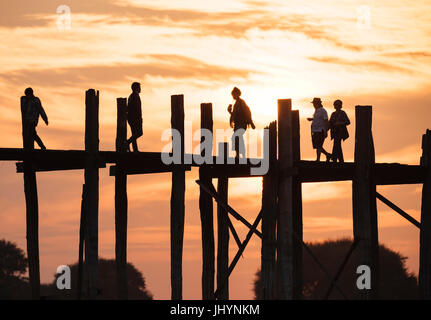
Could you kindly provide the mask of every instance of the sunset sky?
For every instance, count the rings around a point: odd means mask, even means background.
[[[132,81],[142,82],[144,136],[139,141],[141,151],[160,151],[166,142],[161,141],[161,132],[170,127],[170,95],[184,93],[186,121],[199,130],[200,102],[213,102],[214,128],[228,129],[227,105],[233,102],[229,92],[237,85],[251,109],[257,127],[261,129],[277,118],[277,99],[291,98],[301,117],[301,150],[303,159],[313,159],[308,118],[314,112],[310,100],[320,96],[328,113],[332,112],[334,99],[341,99],[352,123],[349,129],[351,137],[344,145],[345,159],[352,162],[354,141],[354,106],[373,105],[373,130],[377,161],[418,164],[421,153],[421,135],[430,127],[431,73],[431,2],[427,0],[362,0],[275,0],[267,1],[227,0],[209,1],[187,0],[60,0],[1,0],[0,5],[0,107],[2,137],[0,147],[22,147],[19,98],[30,85],[41,99],[50,121],[48,128],[41,121],[38,130],[48,149],[84,149],[84,91],[92,87],[100,91],[100,148],[107,151],[115,149],[116,98],[129,96]],[[170,299],[170,242],[169,238],[170,174],[129,176],[128,190],[129,202],[128,258],[145,276],[148,287],[156,299]],[[76,263],[78,256],[78,237],[83,171],[38,173],[40,224],[40,257],[42,282],[51,281],[58,265]],[[352,236],[351,182],[327,184],[308,184],[303,186],[304,210],[304,239],[309,242]],[[184,298],[201,299],[201,236],[198,204],[197,169],[187,174],[185,242],[184,247]],[[0,237],[15,242],[25,251],[25,205],[22,175],[16,174],[14,162],[1,162],[0,167]],[[419,231],[389,209],[378,204],[380,242],[408,257],[407,264],[411,272],[418,273]],[[99,250],[101,258],[115,257],[114,202],[114,181],[106,168],[100,171]],[[249,245],[230,279],[231,299],[251,299],[254,274],[260,266],[260,242],[255,238]],[[261,206],[261,179],[232,179],[229,184],[230,204],[249,220],[254,220]],[[421,185],[380,187],[378,191],[420,220]],[[60,5],[69,6],[71,13],[71,28],[62,28],[65,16],[56,12]],[[247,230],[237,223],[239,234],[244,237]],[[231,258],[235,253],[235,246],[231,245]],[[327,140],[324,147],[330,149],[331,143]]]

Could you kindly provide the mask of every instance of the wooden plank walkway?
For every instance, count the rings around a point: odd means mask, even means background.
[[[217,157],[213,157],[213,164],[198,164],[190,154],[185,156],[192,160],[192,164],[175,164],[167,165],[163,163],[162,158],[163,154],[158,152],[130,152],[98,151],[96,159],[84,150],[39,150],[29,151],[18,148],[0,148],[0,161],[19,161],[30,160],[33,168],[36,172],[67,170],[75,170],[84,169],[87,162],[91,158],[96,161],[99,168],[105,168],[107,163],[114,164],[121,161],[127,168],[127,174],[138,174],[164,172],[170,172],[175,168],[188,171],[193,167],[201,167],[203,171],[214,178],[223,177],[252,177],[249,170],[260,166],[253,163],[263,159],[247,159],[247,164],[217,164]],[[347,181],[353,180],[355,166],[354,162],[338,163],[331,163],[301,160],[294,162],[293,168],[288,168],[280,172],[281,175],[285,174],[300,177],[301,182],[305,183]],[[371,170],[377,185],[391,185],[420,184],[424,182],[426,174],[426,167],[419,165],[408,165],[396,163],[376,163]],[[20,161],[17,165],[17,172],[23,172],[23,165]],[[110,175],[115,176],[115,165],[110,170]]]

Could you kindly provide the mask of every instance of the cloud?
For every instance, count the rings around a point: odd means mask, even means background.
[[[360,71],[365,69],[369,69],[374,72],[376,71],[389,72],[412,73],[413,71],[407,68],[396,65],[374,60],[351,60],[335,57],[319,57],[313,56],[308,58],[309,60],[321,63],[330,64],[347,67],[353,71]]]
[[[15,84],[31,83],[32,85],[56,87],[93,85],[103,83],[117,83],[139,78],[158,77],[173,79],[194,79],[200,81],[218,82],[240,78],[247,78],[252,72],[249,70],[225,67],[217,65],[208,64],[202,61],[179,55],[151,54],[153,55],[141,55],[136,58],[144,61],[134,64],[117,63],[109,65],[97,65],[59,68],[53,69],[42,69],[28,70],[20,69],[0,74],[0,78]]]
[[[382,53],[382,56],[397,58],[406,58],[410,59],[423,58],[431,58],[431,52],[423,51],[400,51],[398,52],[390,52]]]
[[[91,19],[90,24],[121,25],[127,24],[131,26],[147,26],[169,28],[182,28],[194,35],[200,37],[214,36],[236,38],[234,39],[246,38],[249,31],[255,29],[263,31],[277,31],[302,34],[309,39],[328,42],[337,47],[360,52],[364,47],[341,41],[334,33],[333,26],[329,26],[322,17],[300,13],[279,13],[274,9],[274,5],[270,6],[267,2],[257,1],[246,2],[248,9],[237,11],[214,12],[185,9],[173,9],[139,6],[130,3],[111,0],[94,0],[90,1],[76,0],[67,0],[60,4],[70,6],[73,20],[73,15],[85,15]],[[41,0],[21,6],[17,1],[12,3],[4,2],[0,3],[0,27],[12,28],[23,27],[43,27],[53,23],[57,15],[56,11],[59,4],[56,0]]]

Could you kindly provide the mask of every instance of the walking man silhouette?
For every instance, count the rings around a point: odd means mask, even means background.
[[[230,114],[230,126],[234,128],[234,133],[232,137],[232,148],[236,153],[236,158],[240,159],[239,158],[241,154],[243,158],[246,158],[245,145],[243,136],[248,126],[250,126],[255,129],[250,109],[244,100],[240,98],[241,92],[239,88],[235,87],[234,88],[231,93],[232,97],[236,101],[233,107],[231,103],[228,107],[228,111]]]
[[[141,100],[139,95],[141,91],[141,86],[139,82],[134,82],[131,86],[132,92],[128,99],[127,115],[127,119],[131,129],[132,135],[126,142],[128,151],[130,151],[130,144],[132,144],[134,152],[138,152],[138,148],[137,139],[143,135],[143,122],[142,115]]]
[[[342,106],[342,102],[343,101],[339,100],[334,101],[334,105],[335,111],[331,115],[329,122],[330,131],[331,135],[331,139],[335,141],[333,143],[332,160],[335,162],[339,161],[341,164],[344,160],[341,142],[345,140],[349,137],[349,134],[346,126],[350,125],[350,121],[346,113],[342,109],[341,111]]]
[[[314,114],[312,118],[307,118],[308,121],[312,121],[311,128],[312,140],[313,148],[316,149],[316,154],[317,156],[316,161],[320,161],[321,152],[325,154],[327,158],[327,162],[329,162],[331,158],[331,154],[327,152],[323,147],[324,142],[327,136],[327,132],[329,127],[328,116],[327,111],[323,107],[322,102],[320,98],[314,98],[312,102],[315,109]]]
[[[25,89],[25,96],[21,97],[21,107],[23,126],[23,141],[24,149],[34,149],[34,142],[36,142],[42,150],[46,150],[45,146],[41,139],[36,132],[36,128],[38,124],[39,116],[40,115],[48,127],[48,118],[43,107],[39,98],[34,95],[32,87]]]

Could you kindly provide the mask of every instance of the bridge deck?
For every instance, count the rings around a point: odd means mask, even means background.
[[[258,167],[261,165],[256,163],[261,159],[247,159],[247,164],[217,164],[217,157],[213,157],[213,165],[201,164],[196,162],[197,155],[186,155],[190,161],[184,165],[167,165],[162,162],[162,153],[156,152],[121,153],[113,151],[99,151],[98,157],[92,159],[87,151],[77,150],[37,150],[29,151],[18,148],[0,148],[0,161],[18,161],[31,160],[34,171],[51,171],[84,169],[89,161],[95,161],[100,168],[104,168],[108,164],[122,163],[128,174],[134,174],[168,172],[178,169],[189,170],[193,167],[202,167],[205,172],[214,178],[221,177],[253,177],[250,173],[251,167]],[[353,180],[355,169],[355,163],[349,162],[344,164],[309,161],[297,161],[292,168],[282,169],[280,174],[298,175],[303,183],[320,182],[347,181]],[[375,183],[379,185],[412,184],[419,184],[424,182],[426,168],[419,165],[407,165],[395,163],[376,163],[372,171]],[[17,163],[17,171],[22,172],[23,168],[22,163]],[[111,167],[111,174],[115,175],[115,167]],[[166,152],[165,156],[170,156]]]

